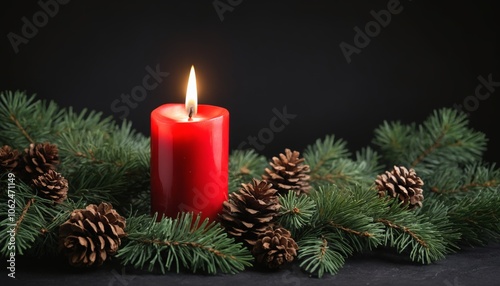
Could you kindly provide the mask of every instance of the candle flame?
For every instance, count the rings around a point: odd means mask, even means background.
[[[196,78],[194,66],[192,66],[190,72],[187,88],[185,105],[189,118],[197,114],[197,91]]]

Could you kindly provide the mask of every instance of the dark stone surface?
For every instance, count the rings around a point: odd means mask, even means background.
[[[235,275],[219,275],[211,276],[199,274],[183,273],[154,274],[122,267],[116,263],[110,263],[96,270],[82,269],[73,269],[59,261],[35,260],[19,259],[16,269],[16,279],[8,278],[4,267],[1,272],[0,285],[78,285],[97,286],[101,285],[118,286],[151,285],[226,285],[240,286],[249,285],[288,285],[292,286],[313,285],[427,285],[459,286],[476,285],[500,285],[500,244],[493,244],[486,247],[466,248],[455,254],[448,255],[447,258],[431,265],[419,265],[406,261],[402,256],[380,250],[373,253],[351,257],[337,275],[326,275],[322,279],[312,278],[301,271],[296,263],[278,272],[265,272],[253,270],[248,270]]]

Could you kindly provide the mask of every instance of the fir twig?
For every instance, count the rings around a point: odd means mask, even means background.
[[[417,128],[415,124],[405,126],[398,122],[394,123],[388,123],[386,122],[375,130],[375,136],[373,142],[381,148],[390,165],[402,165],[414,167],[420,175],[424,175],[431,174],[436,168],[458,164],[464,164],[480,160],[486,146],[486,139],[483,133],[472,130],[468,126],[469,122],[465,114],[453,109],[446,108],[435,111],[421,124]]]
[[[29,209],[34,202],[35,201],[34,197],[31,197],[26,203],[22,210],[22,211],[19,217],[16,221],[15,223],[14,234],[17,235],[19,228],[23,221]]]
[[[297,239],[298,232],[303,228],[309,225],[310,221],[316,210],[316,204],[309,196],[305,195],[298,195],[295,191],[290,191],[284,196],[280,195],[280,203],[281,207],[279,213],[278,222],[285,228],[289,230],[294,238]]]
[[[424,264],[428,264],[444,258],[446,254],[452,252],[454,248],[454,246],[449,238],[453,235],[446,235],[446,228],[441,232],[439,228],[441,225],[430,219],[424,214],[420,214],[401,207],[397,201],[389,202],[388,207],[381,213],[375,216],[374,220],[384,224],[386,228],[384,242],[385,246],[394,247],[400,253],[409,253],[410,260]],[[447,217],[443,216],[442,220],[447,223]]]
[[[350,153],[346,147],[347,143],[341,139],[335,139],[335,135],[330,135],[322,139],[318,139],[315,143],[310,145],[306,147],[304,154],[305,161],[310,167],[310,176],[315,177],[322,176],[316,174],[326,165],[330,165],[334,160],[342,158],[347,158]]]
[[[312,221],[315,226],[326,227],[326,231],[336,230],[343,234],[345,238],[351,241],[351,245],[357,251],[362,251],[371,249],[381,244],[381,240],[383,232],[383,227],[380,223],[374,222],[373,218],[367,215],[365,210],[367,202],[360,199],[355,193],[365,191],[360,187],[354,187],[354,189],[340,189],[334,185],[321,187],[311,195],[317,206],[317,211]]]
[[[9,117],[9,118],[21,132],[26,138],[30,143],[35,143],[35,142],[30,136],[27,132],[26,130],[17,119],[14,114],[11,113]]]
[[[250,182],[254,178],[260,178],[267,164],[267,161],[265,157],[256,153],[252,148],[247,150],[234,150],[231,154],[229,158],[229,192],[235,192],[240,188],[242,183],[246,183]]]
[[[377,222],[382,222],[386,227],[402,231],[403,233],[407,234],[412,237],[415,241],[423,247],[427,249],[429,248],[428,244],[424,241],[414,232],[407,227],[396,223],[386,219],[379,218],[374,220]]]
[[[156,215],[152,218],[146,216],[132,217],[127,220],[127,240],[122,248],[118,252],[117,257],[121,258],[123,265],[132,265],[137,268],[146,268],[151,272],[157,267],[163,273],[174,268],[178,273],[182,267],[189,269],[193,272],[204,271],[211,275],[220,271],[224,273],[236,273],[251,265],[252,257],[247,249],[227,236],[223,229],[216,222],[209,223],[207,219],[201,222],[199,216],[193,217],[192,213],[182,213],[177,219],[165,218],[156,223]]]
[[[15,197],[15,209],[16,219],[14,220],[8,215],[12,213],[6,204],[0,204],[0,230],[3,234],[12,232],[15,237],[15,252],[22,255],[37,246],[37,242],[40,236],[43,235],[43,230],[48,229],[48,225],[51,221],[59,212],[57,209],[52,207],[52,201],[36,196],[30,186],[20,180],[16,180]],[[9,241],[10,235],[5,235],[0,237],[0,252],[6,258],[12,250]],[[54,247],[51,245],[42,246],[48,248]],[[2,178],[1,186],[4,182]]]
[[[421,162],[430,154],[436,149],[440,147],[442,143],[441,142],[443,138],[447,131],[446,128],[431,145],[420,154],[419,153],[418,157],[409,165],[413,168],[419,164]],[[458,143],[453,143],[456,144]]]
[[[316,275],[320,278],[325,274],[336,274],[344,264],[346,255],[336,250],[336,241],[330,241],[325,237],[320,236],[320,237],[311,236],[303,239],[298,243],[299,247],[299,252],[298,256],[300,263],[299,265],[306,271]]]

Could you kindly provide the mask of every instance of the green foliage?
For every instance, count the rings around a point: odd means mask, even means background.
[[[231,154],[229,160],[229,192],[231,193],[236,191],[240,188],[242,183],[247,183],[251,182],[253,178],[260,178],[264,170],[268,163],[265,157],[256,153],[252,148],[247,150],[234,150]]]
[[[447,211],[440,217],[445,217],[449,220],[440,224],[439,235],[450,236],[448,241],[461,243],[482,245],[488,242],[500,241],[499,218],[500,212],[498,206],[500,179],[500,171],[495,165],[482,162],[482,155],[486,148],[487,139],[483,133],[475,131],[469,127],[469,121],[466,115],[453,109],[445,108],[433,112],[422,124],[417,124],[404,125],[399,122],[391,123],[385,122],[375,130],[374,144],[378,145],[387,161],[391,164],[405,165],[414,168],[425,183],[424,188],[426,198],[424,203],[436,207],[427,209],[427,221],[432,219],[431,213],[436,210]],[[426,207],[419,213],[426,214]],[[459,240],[455,238],[458,232]]]
[[[355,193],[360,190],[341,189],[334,185],[330,185],[319,189],[310,196],[316,205],[316,209],[307,227],[301,229],[302,233],[298,237],[300,266],[306,271],[319,277],[323,276],[325,273],[334,274],[344,265],[346,258],[354,253],[369,250],[381,244],[381,239],[384,229],[382,224],[374,222],[372,217],[367,216],[360,211],[364,208],[364,201],[358,199]]]
[[[486,148],[486,138],[483,133],[475,131],[468,127],[469,121],[466,115],[454,109],[447,108],[434,111],[421,125],[411,124],[406,126],[398,122],[391,123],[385,122],[375,130],[375,136],[373,143],[380,148],[389,165],[401,165],[414,168],[421,175],[426,175],[432,172],[435,168],[446,166],[452,166],[458,164],[464,164],[480,160],[482,155]]]
[[[447,241],[436,224],[431,222],[429,218],[424,215],[419,215],[414,212],[408,211],[396,203],[391,203],[385,213],[381,213],[380,216],[375,218],[375,221],[384,224],[386,228],[384,239],[384,245],[393,247],[400,253],[409,253],[410,260],[424,264],[428,264],[444,258],[446,254],[452,252],[453,248],[449,246]]]
[[[203,271],[209,274],[214,274],[220,271],[224,273],[236,273],[251,265],[253,258],[247,249],[240,243],[235,243],[233,238],[229,238],[220,225],[214,222],[209,223],[207,218],[202,223],[199,216],[194,217],[191,213],[183,213],[175,219],[163,218],[157,222],[157,216],[150,217],[145,215],[127,218],[127,240],[118,252],[117,257],[122,259],[123,265],[132,265],[137,268],[153,271],[157,267],[163,273],[170,271],[174,268],[177,273],[182,267],[195,272]]]
[[[35,95],[29,96],[19,91],[13,92],[8,91],[0,93],[0,122],[3,122],[0,126],[0,143],[8,144],[14,148],[22,150],[28,145],[36,140],[39,142],[46,141],[50,141],[57,132],[57,122],[59,122],[63,112],[57,106],[54,102],[49,102],[42,100],[35,100]]]
[[[296,195],[296,193],[290,190],[287,195],[283,196],[280,195],[280,201],[281,207],[279,213],[278,223],[288,230],[292,233],[292,237],[297,237],[299,232],[310,223],[311,219],[314,214],[316,210],[316,205],[313,199],[308,196],[304,195]]]
[[[345,250],[350,248],[348,244],[344,244],[343,247],[339,247],[343,240],[337,240],[334,238],[327,239],[326,237],[319,237],[315,235],[305,236],[298,244],[300,250],[298,256],[300,262],[300,266],[309,273],[313,273],[320,278],[325,274],[336,274],[340,268],[341,269],[345,262],[345,257],[349,253],[345,253]]]
[[[460,242],[470,245],[485,245],[492,242],[496,242],[500,241],[500,201],[499,188],[492,192],[488,191],[482,191],[456,199],[455,204],[448,201],[450,208],[448,216],[455,229],[462,234]]]
[[[103,118],[101,113],[84,110],[78,113],[71,108],[60,108],[53,102],[38,100],[21,92],[2,92],[0,96],[0,120],[5,123],[0,126],[0,144],[8,144],[22,151],[32,142],[43,142],[48,141],[58,146],[61,160],[60,170],[64,170],[62,175],[70,182],[69,197],[75,200],[85,199],[87,203],[111,202],[123,211],[131,204],[145,202],[136,198],[149,190],[149,139],[135,131],[130,122],[116,123],[111,117]],[[147,211],[143,204],[140,210]]]
[[[348,244],[356,251],[360,252],[371,249],[381,244],[381,236],[383,232],[383,227],[380,223],[374,222],[373,218],[363,212],[367,202],[358,198],[355,193],[364,191],[361,187],[345,188],[340,188],[334,184],[320,188],[311,195],[317,206],[317,211],[312,219],[313,226],[329,232],[332,231],[342,233],[343,237],[351,242]],[[374,195],[373,199],[378,199]]]
[[[49,200],[40,197],[35,194],[29,185],[18,178],[9,182],[7,174],[3,174],[0,180],[0,185],[3,190],[7,190],[8,182],[13,183],[16,187],[11,189],[14,192],[2,192],[1,198],[4,203],[0,204],[0,232],[7,235],[0,236],[1,253],[4,258],[12,251],[22,255],[30,251],[38,252],[43,251],[44,253],[53,254],[58,245],[52,241],[50,243],[41,245],[43,243],[54,238],[54,231],[58,226],[61,219],[66,220],[73,206],[68,206],[67,204],[55,205]],[[12,232],[16,242],[9,244]],[[10,205],[14,202],[15,206]]]
[[[443,259],[447,253],[458,251],[463,244],[482,245],[500,240],[500,169],[481,160],[487,141],[484,134],[470,129],[466,115],[451,109],[435,110],[423,123],[385,122],[375,130],[374,144],[377,151],[368,146],[353,154],[348,150],[346,142],[329,135],[308,146],[303,153],[305,163],[309,165],[312,189],[310,195],[297,195],[293,192],[280,197],[281,209],[277,222],[289,230],[299,246],[298,261],[303,270],[319,277],[328,274],[335,274],[353,253],[370,251],[378,247],[390,247],[415,262],[427,264]],[[218,273],[236,273],[251,265],[253,260],[248,250],[228,236],[217,223],[204,221],[190,213],[180,213],[177,219],[149,217],[149,139],[133,129],[131,122],[118,123],[98,112],[85,110],[79,112],[18,92],[0,92],[0,145],[7,144],[22,151],[31,143],[48,141],[58,145],[61,162],[57,170],[69,181],[68,201],[56,205],[37,196],[27,181],[16,180],[15,202],[0,204],[0,232],[7,233],[13,226],[16,240],[15,251],[20,255],[56,255],[58,247],[58,228],[75,208],[83,208],[90,203],[111,202],[118,211],[127,216],[127,235],[117,255],[123,264],[151,271],[179,271],[187,269],[193,272]],[[413,168],[425,183],[423,208],[412,210],[402,207],[394,200],[380,199],[374,187],[375,177],[395,164]],[[235,150],[229,157],[229,191],[234,192],[254,178],[260,178],[268,164],[268,159],[252,150]],[[9,235],[0,237],[1,255],[9,256]],[[8,176],[0,173],[0,186],[7,191]],[[13,197],[6,191],[0,191],[0,197],[5,203]],[[9,206],[15,207],[15,216],[9,216]]]
[[[350,154],[346,146],[346,142],[342,140],[336,140],[334,136],[330,135],[323,139],[319,139],[313,144],[307,146],[304,153],[305,163],[309,164],[311,171],[310,173],[312,185],[316,187],[320,186],[333,184],[344,187],[360,184],[367,185],[371,184],[375,175],[381,170],[381,166],[378,162],[379,158],[378,154],[370,148],[366,148],[356,153],[355,160],[350,158]]]

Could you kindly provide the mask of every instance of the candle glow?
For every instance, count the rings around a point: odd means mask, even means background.
[[[195,115],[197,114],[197,91],[196,78],[194,66],[192,66],[190,72],[187,88],[185,104],[186,111],[189,117],[190,118]]]

